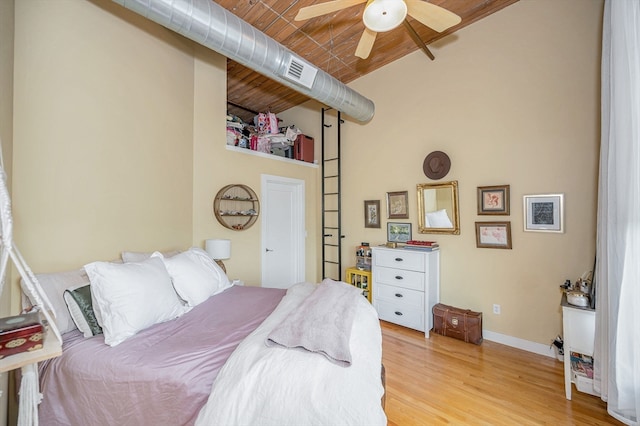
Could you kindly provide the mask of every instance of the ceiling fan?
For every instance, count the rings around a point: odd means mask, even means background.
[[[334,0],[301,8],[295,18],[296,22],[320,16],[366,2],[363,18],[365,29],[359,41],[355,55],[365,60],[369,56],[376,38],[377,33],[389,31],[404,23],[412,38],[425,52],[432,60],[434,57],[417,33],[406,19],[408,15],[439,33],[461,22],[461,17],[439,6],[420,0]]]

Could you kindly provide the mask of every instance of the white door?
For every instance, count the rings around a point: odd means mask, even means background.
[[[262,224],[262,287],[288,288],[296,283],[304,281],[305,275],[305,204],[304,181],[296,179],[267,175],[262,175],[262,206],[261,210]]]

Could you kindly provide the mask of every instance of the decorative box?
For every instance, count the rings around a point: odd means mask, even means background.
[[[38,311],[36,311],[9,317],[0,318],[0,359],[7,356],[29,351],[39,350],[43,348],[45,330]]]

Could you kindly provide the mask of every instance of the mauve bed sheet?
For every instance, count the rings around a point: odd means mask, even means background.
[[[64,335],[63,356],[40,363],[40,381],[43,398],[39,408],[40,425],[136,425],[193,425],[201,408],[208,399],[213,382],[222,366],[239,343],[258,326],[276,307],[284,295],[284,290],[267,288],[234,286],[222,293],[212,297],[178,319],[152,326],[115,347],[106,346],[101,335],[85,339],[77,330]]]

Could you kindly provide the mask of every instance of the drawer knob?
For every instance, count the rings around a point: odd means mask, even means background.
[[[404,260],[401,258],[397,258],[399,257],[395,258],[395,262],[396,261],[400,262]]]
[[[402,276],[395,276],[395,279],[400,280],[404,279],[403,278]]]
[[[402,294],[398,293],[396,293],[395,296],[399,298],[401,298],[404,296]]]
[[[403,313],[399,311],[395,311],[395,314],[399,316],[402,316],[403,314]]]

